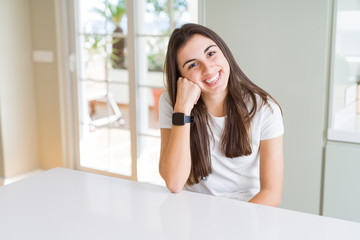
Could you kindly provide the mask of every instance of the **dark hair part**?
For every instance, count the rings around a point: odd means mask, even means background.
[[[257,102],[256,95],[261,98],[261,106],[268,104],[268,97],[277,103],[267,92],[256,85],[245,75],[237,64],[230,50],[224,41],[213,31],[201,25],[195,24],[186,24],[179,28],[175,29],[172,34],[169,41],[165,62],[165,68],[167,88],[173,107],[175,106],[177,93],[177,80],[181,75],[178,68],[177,55],[179,49],[185,45],[195,34],[199,34],[213,40],[222,52],[229,63],[230,68],[230,72],[228,84],[228,93],[225,101],[225,108],[227,115],[221,141],[221,149],[226,157],[231,158],[250,155],[252,153],[251,144],[251,122],[259,107]],[[191,170],[190,175],[187,181],[188,186],[198,183],[212,172],[211,164],[210,145],[209,135],[207,128],[211,129],[209,123],[209,115],[201,96],[197,103],[192,110],[192,114],[195,119],[191,126],[190,146],[191,152]],[[251,108],[248,112],[248,104],[251,103]]]

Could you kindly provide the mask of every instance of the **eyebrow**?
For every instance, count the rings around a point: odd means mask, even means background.
[[[207,47],[204,51],[205,54],[211,47],[216,47],[216,45],[211,45]],[[191,60],[187,60],[183,65],[183,69],[184,68],[186,64],[192,61],[197,60],[195,59],[189,59]]]

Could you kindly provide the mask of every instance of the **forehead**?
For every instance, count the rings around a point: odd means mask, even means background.
[[[183,63],[182,62],[192,58],[196,58],[196,56],[204,54],[204,50],[209,46],[212,45],[216,45],[216,44],[213,40],[209,38],[199,34],[196,34],[192,37],[178,50],[177,55],[177,59],[179,64]]]

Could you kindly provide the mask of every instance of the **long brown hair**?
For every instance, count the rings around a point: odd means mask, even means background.
[[[179,28],[175,29],[172,34],[169,41],[165,62],[165,69],[167,88],[173,107],[175,106],[177,93],[177,80],[181,75],[178,68],[177,57],[178,50],[182,47],[192,38],[194,34],[200,34],[214,41],[223,53],[229,64],[230,68],[230,72],[228,84],[228,93],[226,98],[225,109],[227,116],[220,144],[222,152],[226,157],[231,158],[250,155],[252,153],[250,125],[253,118],[258,109],[258,104],[256,98],[257,94],[261,99],[261,106],[268,103],[268,97],[277,103],[267,92],[256,85],[245,75],[237,64],[230,50],[224,41],[213,31],[201,25],[195,24],[186,24]],[[212,172],[211,163],[210,144],[208,128],[211,130],[209,122],[209,115],[206,107],[201,98],[201,96],[191,113],[195,119],[191,126],[190,144],[191,156],[191,170],[190,175],[187,181],[188,186],[198,183]],[[247,110],[248,103],[252,103],[250,111]]]

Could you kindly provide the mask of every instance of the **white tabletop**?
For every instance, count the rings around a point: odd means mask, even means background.
[[[0,187],[0,239],[4,240],[19,239],[67,239],[177,239],[181,240],[194,239],[280,239],[288,240],[302,239],[360,239],[360,223],[352,222],[248,203],[235,200],[205,195],[184,191],[178,194],[172,194],[164,187],[129,181],[110,177],[60,168],[56,168],[36,175],[12,184]]]

